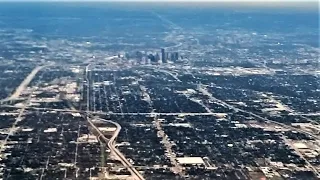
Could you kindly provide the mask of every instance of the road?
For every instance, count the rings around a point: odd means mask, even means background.
[[[134,179],[140,180],[144,180],[143,176],[138,172],[135,168],[124,156],[116,147],[115,149],[115,140],[117,137],[121,129],[121,126],[117,123],[109,120],[105,120],[100,118],[96,118],[94,119],[106,122],[111,123],[116,126],[116,130],[113,135],[110,139],[107,139],[103,134],[93,123],[90,119],[89,117],[88,120],[88,121],[91,126],[98,132],[100,137],[104,140],[113,155],[117,156],[118,158],[124,166],[128,168],[129,172],[130,172]]]
[[[15,121],[10,128],[8,133],[6,137],[1,144],[0,151],[1,152],[3,152],[10,136],[14,134],[16,131],[16,127],[18,123],[19,122],[24,119],[22,117],[24,113],[31,101],[33,93],[34,93],[35,88],[32,88],[32,90],[29,95],[27,100],[24,102],[22,107],[20,107],[20,110],[18,116],[15,120]],[[36,70],[36,73],[29,73],[32,74],[33,74],[32,77],[30,75],[25,79],[28,79],[29,82],[24,82],[22,83],[25,87],[30,83],[33,78],[37,73],[40,70],[46,66],[41,66],[42,68],[38,67],[41,69]],[[48,167],[50,157],[48,157],[46,164],[46,165],[45,169],[49,168]],[[43,167],[42,172],[40,179],[42,179],[44,173],[44,169]],[[38,81],[37,86],[39,83]],[[42,78],[42,76],[39,77]],[[7,99],[9,99],[8,97]],[[22,90],[23,92],[23,89]]]
[[[297,154],[297,156],[298,154],[300,158],[304,160],[309,167],[316,173],[317,177],[320,177],[320,175],[316,168],[305,158],[299,150],[299,149],[295,147],[293,143],[288,140],[283,134],[281,137],[287,145],[288,145],[293,149],[294,149]]]
[[[2,152],[4,150],[4,146],[5,147],[10,136],[14,134],[16,129],[16,124],[17,126],[18,122],[22,120],[22,117],[29,103],[30,103],[33,92],[33,90],[28,97],[28,99],[25,103],[24,101],[23,107],[20,108],[22,109],[20,109],[18,117],[14,120],[16,121],[14,122],[9,130],[8,134],[4,140],[3,141],[0,148],[0,152]]]
[[[213,113],[215,112],[200,113],[184,112],[180,113],[158,112],[140,113],[134,112],[124,113],[118,112],[120,113],[107,112],[103,112],[85,111],[93,115],[124,115],[137,116],[141,115],[160,116],[183,116],[219,116],[225,113]],[[82,113],[84,112],[79,110],[65,109],[60,109],[44,108],[30,107],[26,107],[27,110],[44,111],[54,111],[58,112],[75,113]],[[1,107],[10,107],[20,109],[22,108],[10,105],[4,105]]]
[[[172,166],[172,168],[170,168],[174,173],[178,173],[182,178],[184,176],[183,169],[183,167],[178,163],[176,159],[176,155],[172,149],[173,145],[171,141],[170,141],[162,128],[161,123],[156,115],[153,122],[157,130],[157,134],[162,137],[162,143],[167,152],[170,156],[169,158]]]
[[[273,123],[286,128],[289,129],[293,130],[306,134],[310,135],[312,137],[317,140],[320,140],[320,137],[312,134],[308,132],[291,126],[275,121],[270,120],[266,118],[260,116],[251,112],[244,110],[238,108],[223,101],[212,96],[212,94],[207,91],[202,85],[199,85],[197,89],[205,95],[209,97],[210,99],[215,101],[227,107],[236,111],[245,113],[257,118],[258,119],[264,120],[266,122]]]
[[[85,69],[85,78],[87,85],[87,114],[90,110],[90,106],[89,108],[90,104],[90,99],[89,99],[90,97],[90,92],[89,94],[90,90],[89,76],[88,78],[89,74],[88,76],[89,70],[89,68],[91,64],[88,64]]]
[[[141,115],[160,116],[184,116],[219,116],[225,113],[213,113],[215,112],[200,113],[184,112],[178,113],[160,112],[148,112],[144,113],[138,112],[140,113],[135,112],[121,113],[122,112],[117,113],[109,112],[101,112],[89,111],[85,111],[93,115],[124,115],[137,116]],[[70,109],[58,109],[46,108],[30,107],[26,107],[27,110],[42,111],[52,111],[70,113],[82,113],[84,112],[80,110]],[[20,109],[23,107],[18,107],[10,105],[4,105],[1,107],[8,107]]]
[[[316,113],[289,113],[289,115],[293,115],[296,116],[294,115],[299,116],[320,116],[320,111],[319,113],[315,112]]]
[[[31,72],[22,82],[16,89],[14,93],[9,97],[0,101],[2,102],[0,103],[16,99],[20,97],[20,95],[30,83],[38,72],[45,67],[47,66],[38,66],[34,68]]]
[[[175,36],[182,35],[185,37],[188,37],[189,39],[187,39],[189,42],[188,44],[191,45],[194,43],[190,42],[190,41],[190,37],[192,40],[196,41],[196,45],[200,45],[199,39],[194,36],[194,34],[186,31],[180,26],[176,23],[175,23],[167,18],[166,18],[156,12],[152,11],[150,13],[157,17],[160,20],[166,24],[167,24],[170,29],[172,29],[172,34],[173,32]],[[172,50],[181,46],[184,44],[186,44],[186,40],[185,38],[184,38],[182,42],[178,42],[178,44],[171,46],[166,47],[166,49],[170,49]]]
[[[320,140],[319,136],[315,135],[312,134],[303,130],[289,126],[285,124],[270,120],[266,118],[260,116],[251,112],[246,111],[235,107],[227,103],[212,96],[212,94],[207,91],[202,85],[198,86],[198,90],[209,97],[209,98],[226,106],[236,111],[246,113],[256,118],[264,120],[264,121],[269,123],[273,123],[286,128],[289,129],[297,131],[302,133],[307,134],[313,137],[314,139],[319,140]],[[294,149],[297,154],[303,159],[305,160],[308,165],[314,172],[319,177],[320,175],[313,165],[302,155],[298,149],[294,147],[291,142],[289,142],[283,135],[282,137],[284,141],[284,142]]]
[[[172,78],[179,82],[181,82],[181,80],[177,77],[178,76],[169,71],[162,69],[152,69],[155,70],[157,72],[161,72],[171,76]]]
[[[204,108],[207,112],[208,113],[213,114],[213,112],[209,109],[211,108],[208,108],[205,104],[204,106],[203,102],[198,100],[194,98],[189,98],[186,96],[188,99],[198,104]]]

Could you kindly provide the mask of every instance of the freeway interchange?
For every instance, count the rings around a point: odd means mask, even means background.
[[[115,141],[121,129],[121,126],[117,123],[109,120],[105,120],[97,117],[93,117],[89,116],[88,119],[88,121],[90,125],[94,130],[99,138],[97,139],[104,141],[101,143],[106,143],[109,149],[110,149],[110,153],[113,157],[114,155],[116,159],[121,161],[122,165],[128,169],[132,175],[132,178],[135,179],[140,180],[144,180],[143,176],[138,172],[135,168],[124,156],[119,150],[115,147],[116,141]],[[109,123],[115,126],[116,128],[112,135],[110,139],[106,138],[104,134],[99,129],[95,124],[94,121],[96,120]]]

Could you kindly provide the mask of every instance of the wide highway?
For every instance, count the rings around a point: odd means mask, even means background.
[[[135,168],[124,156],[116,147],[115,149],[115,140],[117,137],[121,129],[121,127],[118,123],[108,120],[106,120],[96,117],[93,119],[96,120],[107,122],[112,124],[116,126],[116,130],[113,135],[110,139],[107,139],[103,134],[94,124],[88,117],[88,120],[89,124],[98,132],[100,137],[104,140],[111,152],[111,154],[115,155],[121,162],[124,166],[128,168],[129,172],[130,172],[134,179],[140,180],[144,180],[144,178]]]

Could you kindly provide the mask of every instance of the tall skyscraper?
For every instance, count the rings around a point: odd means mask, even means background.
[[[154,59],[156,59],[154,55],[153,54],[149,54],[148,56],[148,60],[149,58],[151,62],[156,62],[156,60]]]
[[[157,62],[160,60],[160,55],[157,53],[156,52],[155,59]]]
[[[174,62],[175,62],[175,54],[174,53],[170,53],[170,60]]]
[[[166,63],[167,61],[165,50],[163,47],[161,50],[161,59],[163,63]]]
[[[142,59],[143,55],[143,53],[139,51],[136,51],[136,58],[140,60]]]
[[[179,56],[178,52],[172,52],[170,55],[170,59],[172,62],[176,62],[179,58]]]
[[[167,60],[171,59],[170,58],[170,53],[169,52],[165,52],[165,58],[167,63]]]
[[[176,52],[174,54],[174,62],[178,60],[179,58],[179,54],[180,53]]]

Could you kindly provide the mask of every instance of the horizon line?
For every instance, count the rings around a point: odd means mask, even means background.
[[[117,3],[121,4],[130,3],[135,3],[140,4],[138,3],[152,4],[162,6],[168,6],[168,2],[170,5],[183,6],[193,6],[197,7],[201,6],[202,8],[205,4],[205,7],[229,7],[252,8],[256,7],[259,8],[290,8],[304,10],[311,10],[311,9],[319,11],[319,7],[320,2],[317,0],[307,0],[303,1],[297,0],[92,0],[94,1],[86,0],[0,0],[0,3]]]
[[[319,1],[317,0],[307,0],[303,1],[297,0],[0,0],[0,2],[155,2],[159,3],[166,2],[173,2],[178,3],[176,2],[187,3],[234,3],[232,2],[241,3],[249,3],[247,2],[254,3],[319,3]]]

